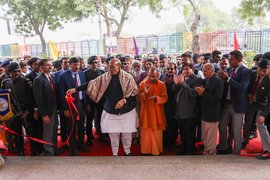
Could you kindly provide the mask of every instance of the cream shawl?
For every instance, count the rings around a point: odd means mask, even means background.
[[[111,73],[108,72],[104,74],[100,76],[99,76],[95,79],[90,81],[87,88],[86,93],[93,101],[97,103],[102,97],[106,90],[107,89],[112,77]],[[121,69],[118,75],[122,89],[123,95],[124,98],[128,98],[130,96],[136,96],[139,92],[135,81],[133,77],[128,73],[122,70]]]

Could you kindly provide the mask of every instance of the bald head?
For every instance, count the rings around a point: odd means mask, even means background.
[[[203,67],[203,73],[206,79],[207,78],[208,79],[213,76],[215,72],[215,68],[213,64],[210,63],[206,63]]]
[[[119,59],[115,58],[111,60],[109,64],[114,64],[122,66],[121,65],[121,61]]]

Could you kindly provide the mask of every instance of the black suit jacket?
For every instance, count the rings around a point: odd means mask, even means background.
[[[220,120],[221,116],[221,105],[223,93],[223,86],[224,84],[222,80],[215,75],[214,75],[207,81],[209,82],[205,84],[205,92],[202,94],[201,99],[201,116],[204,121],[209,122],[217,122]]]
[[[256,101],[260,106],[260,108],[262,111],[260,115],[267,117],[270,113],[270,75],[268,75],[263,78],[259,87],[256,94]]]
[[[46,76],[42,73],[34,80],[33,89],[35,101],[37,105],[38,109],[38,111],[41,117],[48,115],[50,118],[53,114],[54,112],[54,108],[55,110],[57,105],[56,102],[55,94],[56,90],[56,88],[54,93],[49,82],[49,81]],[[56,87],[56,82],[54,77],[52,74],[52,78],[54,85],[55,89]]]
[[[33,86],[32,88],[34,80],[38,75],[36,72],[32,71],[28,74],[24,76],[26,77],[25,78],[29,80],[31,88],[31,93],[33,96]],[[33,111],[35,107],[36,109],[37,107],[35,100],[34,100],[32,104],[33,108],[32,106]]]
[[[252,73],[250,82],[248,88],[248,93],[251,93],[254,83],[255,84],[257,77],[257,71],[253,71]]]

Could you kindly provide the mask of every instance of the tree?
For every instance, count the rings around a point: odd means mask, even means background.
[[[194,14],[192,22],[190,29],[190,30],[192,33],[192,43],[191,48],[192,46],[192,52],[197,53],[199,53],[200,49],[199,42],[198,27],[200,26],[201,16],[200,5],[200,0],[189,0],[185,1],[177,0],[172,0],[173,4],[179,5],[183,7],[184,9],[184,13],[184,14],[188,13],[186,12],[189,7],[191,7],[192,11],[192,14]],[[183,12],[179,12],[182,13],[183,13]]]
[[[240,11],[241,16],[243,19],[247,19],[250,24],[253,24],[254,17],[265,17],[268,11],[269,13],[270,9],[270,0],[242,0],[240,4],[239,13]]]
[[[16,32],[20,33],[20,34],[33,36],[38,35],[40,39],[42,46],[42,52],[46,55],[46,42],[43,33],[46,26],[51,30],[55,30],[60,27],[63,22],[70,20],[79,20],[90,15],[90,12],[94,12],[92,11],[95,10],[95,7],[91,8],[88,7],[86,11],[81,0],[30,0],[0,0],[0,4],[8,6],[7,12],[7,16],[12,18],[16,25]]]
[[[195,0],[188,0],[192,7],[195,14],[195,16],[193,22],[191,26],[192,38],[193,36],[192,41],[192,52],[195,53],[199,53],[200,51],[199,40],[199,36],[197,30],[200,22],[201,16],[199,8],[199,3]]]
[[[123,28],[124,24],[129,17],[129,11],[133,8],[131,7],[140,6],[149,6],[152,12],[157,12],[157,11],[161,5],[161,1],[157,0],[97,0],[97,11],[101,11],[100,12],[105,21],[107,32],[107,36],[111,36],[111,27],[112,25],[116,26],[116,31],[114,36],[119,37]]]

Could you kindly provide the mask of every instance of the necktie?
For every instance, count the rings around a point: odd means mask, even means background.
[[[233,79],[235,74],[235,68],[233,68],[230,78]]]
[[[255,96],[256,93],[260,84],[261,79],[262,78],[258,76],[256,81],[252,88],[251,92],[252,96]]]
[[[74,77],[75,87],[79,86],[78,85],[77,77],[77,73],[74,73]]]
[[[75,87],[77,87],[78,86],[77,73],[74,73],[74,77]],[[79,94],[77,91],[75,94],[75,99],[78,100],[79,100]]]
[[[53,77],[49,76],[50,85],[54,95],[54,99],[56,97],[55,94],[55,88],[53,83],[52,78]]]

